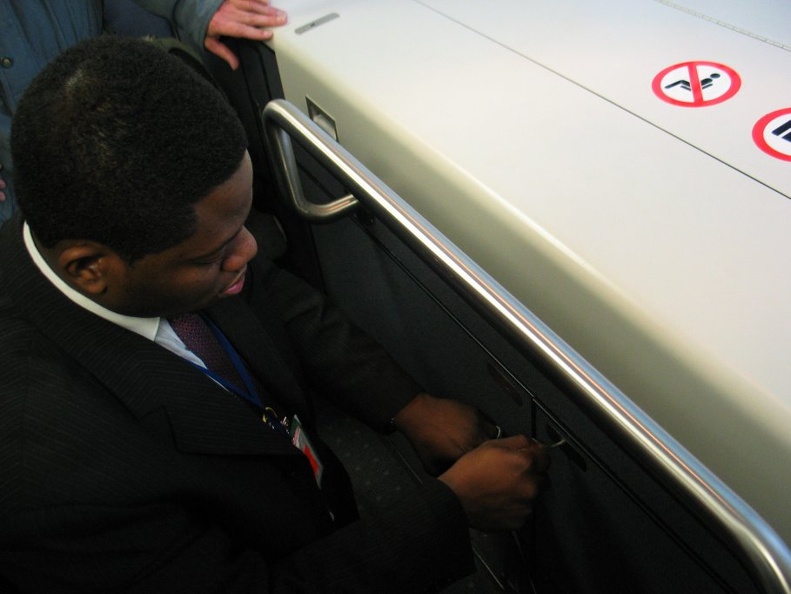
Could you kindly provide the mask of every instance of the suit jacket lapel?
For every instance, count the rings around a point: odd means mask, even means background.
[[[64,357],[71,357],[129,409],[142,422],[149,413],[164,408],[167,412],[177,446],[181,451],[221,454],[298,454],[296,449],[287,440],[267,427],[246,403],[226,391],[193,366],[157,344],[102,319],[76,305],[56,289],[36,268],[23,244],[18,223],[10,222],[5,226],[15,226],[13,233],[3,228],[2,251],[5,255],[2,260],[3,274],[12,299],[32,325],[61,348]]]
[[[263,392],[261,396],[265,404],[271,405],[277,410],[284,409],[289,412],[296,412],[305,414],[306,406],[304,391],[292,371],[292,365],[283,357],[288,348],[287,344],[277,344],[268,330],[240,297],[233,297],[219,302],[208,311],[209,315],[230,341],[244,359],[253,375],[259,380]]]

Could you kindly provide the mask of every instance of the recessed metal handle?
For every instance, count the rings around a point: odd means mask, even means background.
[[[359,203],[352,193],[325,204],[318,204],[307,199],[302,186],[298,166],[292,144],[292,136],[298,138],[302,146],[312,154],[318,153],[325,160],[337,162],[337,166],[342,166],[343,162],[337,151],[329,148],[334,141],[320,126],[308,119],[299,111],[282,101],[278,100],[269,103],[264,110],[264,125],[276,176],[282,192],[299,215],[309,221],[316,223],[327,223],[346,216],[358,207]]]

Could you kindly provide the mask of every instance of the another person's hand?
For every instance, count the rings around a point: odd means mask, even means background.
[[[238,68],[239,62],[238,58],[225,44],[220,41],[220,37],[224,36],[249,39],[259,41],[265,41],[271,38],[274,33],[268,28],[284,25],[288,20],[285,12],[269,5],[269,0],[224,0],[213,16],[208,27],[204,43],[205,48],[227,62],[232,69]]]
[[[447,471],[437,478],[451,488],[460,500],[470,526],[483,531],[516,530],[522,527],[530,513],[549,464],[548,452],[544,446],[521,435],[487,442],[462,457]]]
[[[0,202],[1,202],[5,201],[6,197],[5,193],[3,191],[6,187],[6,182],[0,176]]]
[[[395,428],[403,433],[409,440],[415,449],[427,472],[435,476],[448,469],[458,458],[487,440],[498,436],[498,428],[483,416],[476,408],[455,400],[438,398],[425,394],[419,394],[394,417]]]

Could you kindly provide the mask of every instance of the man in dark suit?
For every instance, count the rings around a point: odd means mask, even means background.
[[[492,429],[471,407],[425,394],[372,340],[351,326],[319,295],[295,278],[256,257],[256,243],[244,225],[251,206],[251,170],[244,130],[220,94],[191,70],[146,42],[105,37],[69,49],[35,80],[20,103],[12,138],[22,216],[4,227],[0,236],[0,501],[0,581],[25,592],[107,592],[421,591],[441,587],[473,570],[467,524],[483,529],[515,529],[523,523],[548,462],[544,449],[523,436],[485,441]],[[443,474],[374,520],[359,520],[348,480],[339,462],[315,434],[308,393],[321,392],[377,430],[402,430],[428,467]],[[215,365],[206,344],[222,352]]]

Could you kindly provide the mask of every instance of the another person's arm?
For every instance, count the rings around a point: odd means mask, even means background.
[[[271,27],[281,26],[286,23],[287,19],[286,13],[269,5],[268,0],[225,0],[217,10],[209,23],[204,42],[205,48],[227,62],[234,71],[240,65],[237,56],[219,39],[223,36],[241,38],[257,41],[266,41],[274,35]]]
[[[210,51],[227,62],[232,69],[236,69],[239,63],[237,57],[219,38],[226,36],[266,42],[273,34],[271,28],[283,25],[287,22],[286,13],[270,5],[269,0],[136,0],[136,2],[153,13],[166,17],[173,23],[183,41],[190,43],[193,47]]]

